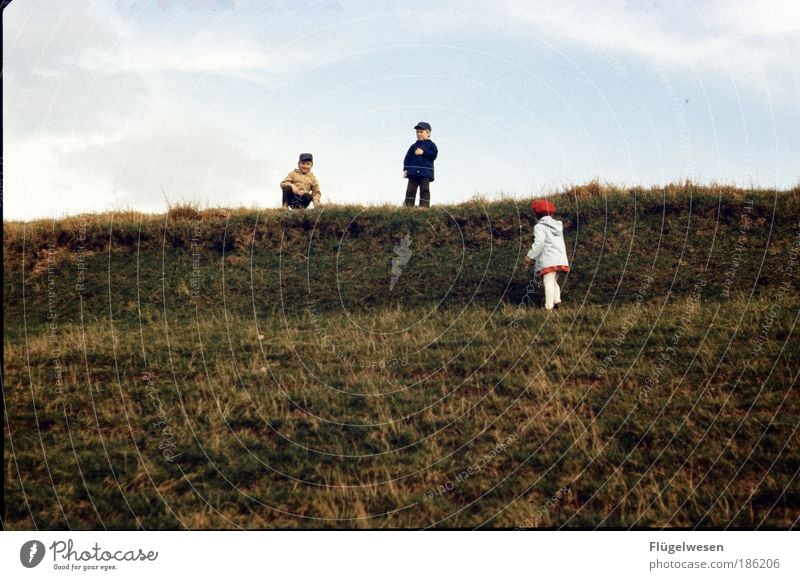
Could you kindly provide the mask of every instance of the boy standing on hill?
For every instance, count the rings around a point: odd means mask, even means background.
[[[290,172],[280,184],[282,191],[282,205],[290,209],[307,208],[313,200],[315,209],[321,207],[321,193],[317,179],[311,171],[313,164],[313,156],[309,153],[303,153],[299,155],[298,168]]]
[[[418,187],[420,192],[420,207],[430,207],[430,183],[434,181],[434,161],[438,155],[438,148],[430,139],[431,125],[426,122],[420,122],[415,126],[417,141],[410,146],[404,159],[403,176],[408,179],[405,201],[405,206],[414,207]]]
[[[525,259],[525,263],[529,264],[535,259],[535,272],[536,276],[542,276],[545,290],[545,309],[549,311],[561,303],[560,288],[557,282],[558,272],[570,272],[563,234],[563,225],[561,221],[555,220],[552,216],[556,211],[554,204],[546,200],[534,200],[531,206],[538,220],[534,228],[534,241]]]

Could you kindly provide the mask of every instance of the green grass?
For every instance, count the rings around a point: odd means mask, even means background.
[[[338,207],[308,212],[179,209],[166,216],[107,214],[28,224],[4,223],[5,526],[9,529],[564,527],[792,527],[800,514],[797,375],[800,357],[796,335],[800,234],[800,192],[745,191],[688,185],[625,192],[589,183],[556,196],[574,269],[561,283],[566,307],[549,316],[537,307],[542,290],[527,295],[531,274],[521,265],[534,225],[526,205],[509,200],[420,210]],[[413,254],[390,292],[392,247],[410,233]]]

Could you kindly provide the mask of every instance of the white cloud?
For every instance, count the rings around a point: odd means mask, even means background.
[[[104,50],[96,50],[83,54],[77,64],[88,70],[110,73],[120,72],[145,74],[178,72],[189,73],[213,73],[234,75],[242,71],[254,71],[280,72],[288,70],[287,59],[256,46],[250,46],[241,41],[229,44],[210,43],[197,38],[169,40],[159,39],[125,45],[115,52]]]
[[[118,192],[122,203],[128,202],[134,206],[141,201],[163,204],[163,191],[172,199],[176,196],[186,200],[204,201],[213,199],[216,206],[224,201],[239,203],[242,196],[248,196],[262,188],[266,169],[265,161],[251,156],[246,147],[237,136],[218,126],[200,124],[188,118],[159,119],[154,117],[141,126],[132,129],[128,134],[112,143],[90,146],[66,159],[69,164],[93,166],[98,164],[112,176],[113,186]]]
[[[275,200],[266,198],[268,165],[265,160],[251,157],[246,148],[233,134],[214,126],[198,126],[186,119],[159,120],[153,117],[145,125],[134,128],[122,135],[97,134],[74,137],[40,136],[17,140],[6,154],[4,216],[14,220],[52,217],[81,212],[132,209],[162,212],[166,210],[166,197],[171,202],[184,201],[213,206],[231,206],[248,205],[260,199],[264,206]],[[36,192],[34,197],[23,192]]]
[[[98,211],[108,207],[113,191],[109,174],[96,167],[73,165],[65,162],[65,156],[72,154],[85,146],[84,139],[48,137],[40,137],[18,140],[13,147],[7,147],[5,153],[4,187],[6,191],[4,198],[4,219],[23,220],[46,217],[58,217],[71,214]]]
[[[800,7],[795,0],[763,0],[759,2],[744,2],[717,1],[713,3],[712,12],[718,24],[717,28],[722,29],[730,28],[742,37],[752,36],[763,37],[800,34]]]
[[[459,4],[399,1],[375,5],[361,1],[281,3],[281,9],[265,10],[257,2],[204,3],[137,0],[70,2],[14,2],[4,14],[4,139],[7,153],[5,211],[7,219],[115,207],[164,211],[163,189],[170,197],[215,205],[276,204],[276,182],[290,169],[300,149],[319,151],[327,192],[338,199],[373,199],[384,188],[393,200],[400,183],[395,174],[401,130],[399,116],[439,116],[438,128],[463,113],[471,119],[490,119],[503,128],[521,111],[513,103],[531,101],[539,114],[552,115],[552,123],[526,122],[516,134],[518,139],[552,125],[547,150],[575,151],[585,139],[569,129],[579,122],[614,128],[622,115],[632,131],[642,125],[624,90],[604,81],[612,61],[629,70],[627,81],[643,91],[646,110],[684,113],[703,149],[717,147],[716,124],[739,122],[750,132],[744,142],[796,151],[797,145],[784,136],[796,123],[800,18],[793,2],[692,4],[681,2],[652,4],[581,2]],[[346,118],[366,119],[370,111],[381,112],[367,119],[374,130],[360,148],[385,161],[371,176],[368,192],[351,185],[352,169],[341,162],[348,131],[336,124]],[[452,177],[437,184],[437,192],[457,200],[475,179],[457,180],[477,167],[466,155],[456,155],[451,141],[449,156],[445,145],[440,167]],[[573,155],[559,153],[534,171],[526,169],[520,182],[559,181],[566,172],[596,170],[590,155],[576,169]],[[606,110],[573,91],[585,73],[589,91],[603,85]],[[683,107],[686,87],[707,90],[705,111]],[[730,88],[764,91],[740,107],[723,108],[718,97],[739,101]],[[671,176],[687,170],[680,158],[657,169],[660,175]],[[469,122],[462,146],[488,137]],[[480,78],[478,87],[453,88],[453,73],[467,83]],[[669,133],[670,118],[656,120],[657,132]],[[531,76],[515,75],[529,58]],[[506,190],[510,185],[493,177],[487,184]],[[556,98],[538,86],[536,78],[560,94]],[[664,89],[675,86],[675,100],[664,98]],[[604,178],[613,180],[619,172],[615,165]],[[556,65],[573,58],[569,71]],[[719,158],[736,158],[731,152],[720,151]],[[741,149],[742,142],[721,145]],[[232,8],[209,11],[209,5]]]
[[[619,0],[601,3],[590,1],[565,3],[553,1],[534,5],[509,0],[503,5],[512,18],[520,18],[536,28],[544,35],[559,42],[568,39],[591,50],[611,51],[637,56],[647,61],[675,67],[684,67],[700,71],[709,69],[735,75],[740,79],[763,74],[775,81],[794,65],[787,55],[800,52],[800,5],[791,0],[767,2],[716,2],[708,4],[687,2],[645,3],[630,3]]]
[[[148,107],[148,93],[142,78],[138,75],[101,73],[76,66],[76,62],[87,52],[104,50],[119,44],[119,34],[95,3],[52,4],[48,2],[28,3],[12,3],[4,13],[4,80],[6,95],[3,102],[4,115],[7,125],[3,131],[12,144],[19,138],[28,137],[34,134],[68,136],[85,132],[94,133],[107,129],[110,120],[146,114]]]
[[[252,202],[264,175],[264,163],[250,156],[242,138],[231,133],[215,119],[197,119],[189,108],[176,106],[176,98],[159,93],[153,74],[174,72],[201,73],[212,71],[233,72],[251,67],[270,67],[268,59],[244,42],[212,47],[197,35],[166,40],[136,34],[136,27],[102,2],[51,6],[46,2],[11,11],[6,21],[4,78],[6,93],[4,101],[5,183],[4,218],[25,219],[84,211],[131,207],[160,212],[165,209],[164,190],[171,199],[234,205]]]

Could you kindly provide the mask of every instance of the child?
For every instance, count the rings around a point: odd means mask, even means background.
[[[430,207],[430,183],[434,181],[434,161],[439,153],[437,147],[430,139],[431,125],[426,122],[419,122],[414,128],[416,132],[417,141],[411,145],[404,159],[403,172],[403,177],[408,178],[408,182],[405,199],[405,206],[414,207],[418,187],[420,192],[420,207]]]
[[[280,184],[283,196],[282,206],[290,209],[307,208],[313,200],[315,210],[321,207],[321,193],[317,179],[311,171],[313,164],[313,156],[309,153],[302,153],[299,157],[298,168],[290,172]]]
[[[546,200],[535,200],[531,206],[537,217],[538,221],[534,228],[534,241],[525,259],[525,264],[530,264],[535,259],[535,275],[542,276],[545,289],[545,309],[549,311],[558,307],[561,301],[560,288],[557,282],[558,272],[570,272],[564,240],[562,222],[551,217],[556,211],[554,204]]]

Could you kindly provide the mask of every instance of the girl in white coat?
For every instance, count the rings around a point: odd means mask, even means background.
[[[535,272],[536,276],[542,276],[545,290],[545,310],[551,310],[561,303],[560,288],[557,281],[558,272],[569,272],[570,268],[567,257],[563,233],[563,223],[552,218],[556,210],[554,204],[546,200],[536,200],[530,204],[538,219],[537,223],[534,228],[534,241],[525,259],[526,265],[535,260]]]

